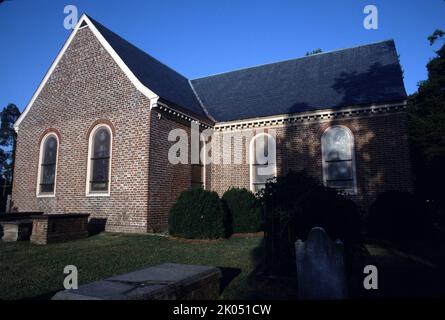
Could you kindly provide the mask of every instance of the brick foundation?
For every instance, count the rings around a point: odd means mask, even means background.
[[[88,214],[46,214],[39,216],[33,217],[33,224],[31,237],[30,239],[32,243],[39,244],[43,244],[63,242],[75,240],[87,237],[88,235]]]

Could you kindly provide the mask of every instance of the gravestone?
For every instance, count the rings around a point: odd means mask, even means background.
[[[347,299],[347,288],[346,273],[345,269],[343,244],[338,240],[334,243],[328,236],[323,228],[317,227],[311,230],[305,243],[300,239],[295,242],[297,272],[298,284],[299,299]]]
[[[215,267],[207,266],[167,263],[163,264],[129,273],[116,276],[103,280],[94,282],[79,286],[77,290],[64,290],[57,293],[52,299],[55,300],[202,300],[217,299],[219,295],[220,282],[222,275],[221,270]]]

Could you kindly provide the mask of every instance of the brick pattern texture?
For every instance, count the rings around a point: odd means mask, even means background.
[[[244,129],[242,135],[248,139],[258,133],[274,129],[276,134],[276,147],[277,175],[283,175],[290,170],[300,170],[304,169],[311,175],[321,181],[323,176],[321,146],[321,137],[323,133],[329,126],[340,125],[348,127],[354,136],[356,162],[357,194],[351,197],[364,207],[368,206],[375,198],[378,193],[390,190],[413,191],[409,152],[407,122],[407,116],[405,112],[397,112],[363,117],[307,122],[256,129]],[[211,164],[211,189],[216,191],[221,195],[232,186],[250,189],[250,166],[247,160],[249,156],[249,143],[237,144],[226,137],[233,133],[219,132],[213,135],[214,144],[224,144],[224,153],[227,154],[229,147],[233,155],[235,148],[242,148],[243,159],[241,164],[224,164],[221,159],[219,164]],[[222,159],[223,155],[213,155]]]
[[[191,176],[192,168],[190,162],[190,154],[188,155],[186,163],[171,164],[168,159],[168,152],[170,148],[176,141],[168,142],[168,136],[171,130],[176,129],[184,130],[187,134],[188,138],[188,144],[190,147],[190,125],[179,123],[168,117],[168,115],[162,114],[160,120],[157,113],[153,111],[150,125],[151,129],[150,140],[149,179],[148,214],[148,230],[152,232],[158,232],[167,228],[168,214],[171,207],[181,192],[191,187]]]
[[[64,214],[62,218],[60,215],[47,215],[34,219],[33,220],[32,234],[30,239],[32,243],[39,244],[43,244],[63,242],[76,240],[84,238],[88,236],[88,232],[87,228],[88,222],[88,215],[83,215],[75,216]]]
[[[150,119],[149,100],[136,89],[87,27],[78,32],[20,126],[17,142],[17,151],[13,189],[13,207],[19,211],[43,211],[47,213],[70,213],[75,212],[90,213],[92,219],[106,219],[106,230],[124,232],[147,232],[147,220]],[[111,166],[111,197],[86,197],[86,175],[88,156],[88,132],[101,118],[114,126]],[[54,198],[36,198],[39,143],[42,136],[48,128],[55,128],[60,134],[60,142],[58,156],[56,194]]]

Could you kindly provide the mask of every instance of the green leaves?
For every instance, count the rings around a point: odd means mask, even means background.
[[[316,54],[322,53],[322,49],[318,48],[317,49],[310,51],[306,52],[305,56],[308,56]]]
[[[169,223],[169,233],[172,235],[190,239],[215,239],[225,237],[227,232],[227,220],[226,213],[223,209],[221,201],[217,193],[204,190],[200,188],[183,191],[170,211],[168,225]]]
[[[430,42],[430,45],[433,45],[437,39],[438,39],[444,36],[445,32],[439,29],[436,29],[433,33],[433,34],[428,37],[428,41]]]
[[[445,193],[442,185],[445,178],[445,172],[443,169],[443,163],[445,163],[445,44],[437,51],[437,55],[427,63],[428,79],[419,83],[418,91],[410,96],[408,105],[409,123],[409,131],[413,163],[414,163],[415,181],[417,192],[427,199],[440,202],[445,206]],[[436,30],[428,39],[432,45],[436,40],[444,35],[444,31]]]
[[[2,111],[0,114],[0,148],[1,152],[0,157],[0,174],[7,182],[7,184],[11,184],[13,171],[15,150],[16,140],[16,134],[14,130],[13,125],[20,115],[20,112],[17,107],[13,104],[8,104]]]
[[[262,211],[259,203],[253,193],[244,188],[243,189],[237,188],[231,188],[226,191],[222,197],[222,200],[229,214],[232,221],[233,234],[234,233],[257,232],[261,230],[263,222]]]
[[[13,104],[8,104],[2,111],[0,117],[1,121],[0,128],[0,146],[12,146],[15,141],[15,133],[13,127],[14,124],[20,115],[20,112],[17,107]]]

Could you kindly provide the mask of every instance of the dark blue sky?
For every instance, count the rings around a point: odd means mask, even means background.
[[[430,47],[426,38],[437,28],[445,29],[445,2],[441,0],[406,1],[398,0],[348,0],[326,1],[316,0],[304,1],[290,0],[286,1],[208,0],[113,1],[107,0],[62,1],[49,0],[8,0],[0,5],[0,108],[13,101],[23,111],[70,32],[63,27],[64,14],[62,9],[68,4],[76,5],[80,14],[84,12],[145,51],[189,78],[194,78],[245,67],[303,56],[308,51],[318,48],[327,51],[393,38],[401,58],[407,92],[412,93],[417,89],[417,82],[426,78],[425,66],[437,47]],[[379,11],[379,30],[366,30],[363,26],[363,8],[370,3],[376,5]]]

